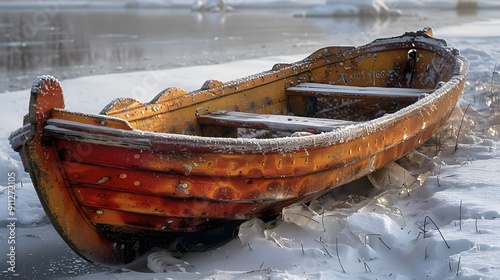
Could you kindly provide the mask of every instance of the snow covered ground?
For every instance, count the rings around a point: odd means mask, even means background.
[[[296,206],[284,210],[282,220],[267,224],[254,220],[243,225],[237,238],[206,252],[184,254],[179,259],[162,250],[153,252],[134,264],[124,268],[110,269],[89,264],[77,257],[55,233],[41,207],[28,175],[24,172],[18,155],[10,149],[7,138],[10,132],[21,125],[22,116],[27,112],[28,90],[0,94],[0,117],[3,121],[0,131],[0,274],[15,279],[47,279],[71,277],[82,279],[375,279],[498,279],[500,272],[500,205],[498,201],[500,190],[500,152],[497,148],[500,140],[500,78],[495,68],[500,59],[500,36],[497,32],[500,20],[477,17],[475,21],[456,26],[435,29],[435,36],[447,39],[449,45],[459,48],[471,63],[469,83],[459,106],[463,112],[468,106],[456,151],[454,137],[462,120],[462,113],[458,110],[445,130],[418,151],[374,174],[369,179],[376,189],[370,188],[367,179],[357,182],[348,196],[338,190],[320,200],[323,209],[313,202],[310,207]],[[96,113],[114,97],[125,96],[147,101],[163,88],[174,85],[189,90],[199,88],[206,79],[230,80],[268,69],[275,63],[297,61],[304,56],[277,56],[215,65],[85,77],[62,81],[68,109]],[[16,218],[15,241],[16,272],[9,271],[11,225],[12,217]],[[9,181],[15,179],[16,215],[8,216]],[[456,1],[434,1],[437,6]],[[396,1],[385,1],[389,8]]]

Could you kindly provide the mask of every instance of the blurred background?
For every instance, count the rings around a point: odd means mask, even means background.
[[[400,35],[405,31],[418,30],[426,26],[438,27],[474,19],[478,15],[474,9],[459,10],[447,5],[458,5],[452,1],[438,9],[427,10],[419,1],[319,1],[228,0],[120,1],[99,0],[73,1],[41,0],[37,1],[10,1],[0,0],[0,93],[28,88],[37,75],[50,74],[60,79],[90,75],[211,64],[266,56],[310,53],[325,45],[357,45],[366,43],[380,36]]]

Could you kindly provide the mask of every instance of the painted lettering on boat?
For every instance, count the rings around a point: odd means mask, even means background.
[[[183,107],[184,105],[183,106],[183,101],[182,99],[180,100],[173,100],[172,104],[169,107],[168,105],[169,110],[177,109]]]
[[[374,86],[377,82],[377,80],[381,79],[385,79],[387,76],[387,72],[389,72],[389,70],[377,70],[375,71],[368,71],[367,76],[368,74],[369,80],[370,81],[368,82],[373,83]]]
[[[367,80],[366,79],[368,78],[369,83],[373,85],[376,85],[379,80],[385,80],[392,71],[393,73],[393,69],[390,69],[386,70],[376,70],[364,71],[366,70],[355,71],[349,74],[347,73],[340,73],[339,76],[338,83],[341,84],[350,84],[354,82]]]

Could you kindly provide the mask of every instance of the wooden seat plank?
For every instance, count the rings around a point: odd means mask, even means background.
[[[286,88],[287,95],[292,96],[315,97],[330,97],[350,99],[379,99],[401,101],[403,100],[408,101],[414,101],[420,99],[433,90],[427,89],[403,88],[375,87],[364,87],[352,86],[336,85],[316,83],[303,83],[296,86]]]
[[[198,123],[201,125],[207,125],[227,127],[235,127],[261,129],[277,131],[296,132],[303,132],[318,133],[332,131],[333,129],[348,125],[355,124],[356,122],[341,120],[318,118],[314,118],[294,116],[267,114],[258,114],[230,111],[217,111],[212,113],[198,116]]]

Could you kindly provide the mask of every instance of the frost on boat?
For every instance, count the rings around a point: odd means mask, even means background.
[[[380,39],[361,47],[325,47],[296,63],[275,65],[271,70],[226,83],[214,80],[207,80],[199,90],[188,92],[175,87],[164,90],[146,105],[128,97],[113,101],[98,115],[67,111],[64,107],[62,90],[58,81],[50,76],[40,76],[32,86],[29,108],[23,127],[12,133],[10,139],[13,149],[20,153],[24,165],[30,174],[42,204],[53,225],[71,248],[87,260],[110,265],[130,262],[153,247],[195,249],[197,244],[232,235],[235,227],[245,221],[255,218],[274,218],[284,207],[305,202],[334,188],[371,173],[413,150],[431,136],[449,117],[462,93],[468,62],[442,40],[433,38],[429,29],[392,38]]]

